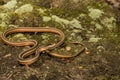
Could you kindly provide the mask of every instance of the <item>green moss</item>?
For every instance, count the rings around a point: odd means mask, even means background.
[[[16,34],[14,36],[10,36],[9,40],[14,41],[23,41],[27,40],[27,39],[24,34],[20,33]]]
[[[55,9],[51,9],[50,12],[51,14],[56,15],[63,18],[69,19],[78,17],[80,12],[79,10],[72,10],[60,8],[53,8]]]
[[[102,24],[110,30],[112,30],[115,26],[116,28],[116,19],[113,17],[109,17],[111,18],[107,17],[102,20],[104,21],[101,21]]]
[[[0,26],[1,30],[7,29],[9,24],[10,24],[9,20],[10,22],[10,14],[8,13],[0,13]]]
[[[98,39],[101,35],[103,32],[104,27],[106,31],[109,32],[109,29],[117,25],[113,22],[115,21],[114,17],[110,17],[112,13],[108,12],[111,14],[107,14],[105,10],[108,9],[109,11],[109,8],[107,4],[102,2],[95,2],[90,0],[90,1],[87,0],[79,2],[78,0],[76,4],[76,1],[71,2],[68,0],[67,1],[69,2],[64,1],[59,7],[52,7],[51,9],[51,3],[53,2],[46,0],[48,1],[38,0],[39,1],[35,0],[36,1],[30,0],[22,0],[21,3],[17,4],[18,6],[19,4],[18,9],[14,10],[15,12],[11,13],[8,16],[5,20],[2,17],[2,23],[1,21],[2,26],[8,26],[12,25],[27,26],[46,26],[55,27],[60,29],[64,31],[66,35],[72,34],[74,34],[74,35],[70,35],[68,39],[66,40],[71,41],[72,41],[73,37],[74,36],[80,41],[83,40],[82,37],[77,36],[72,30],[76,30],[76,27],[78,30],[81,29],[86,30],[86,32],[91,32],[86,34],[89,36],[89,40],[93,42],[96,42],[100,39]],[[26,11],[24,10],[17,10],[21,8],[20,6],[25,5],[25,4],[29,4],[31,6],[27,6],[32,9],[22,8],[24,9],[31,10],[27,12],[22,12],[22,13],[19,11]],[[95,36],[97,37],[92,37],[88,34],[93,34],[96,33]],[[92,28],[94,31],[94,27],[96,31],[94,32],[91,31]],[[3,27],[1,27],[1,30],[3,30]],[[23,14],[25,15],[20,15]],[[107,38],[107,33],[106,36]],[[103,13],[104,11],[104,15]],[[76,32],[78,33],[80,32]]]
[[[51,6],[51,4],[52,0],[21,0],[21,2],[29,4],[31,4],[35,5],[39,7],[46,8],[50,8]]]

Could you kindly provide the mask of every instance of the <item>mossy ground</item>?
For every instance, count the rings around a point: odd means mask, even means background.
[[[116,9],[109,6],[106,2],[97,0],[58,0],[59,2],[55,0],[24,0],[18,1],[16,7],[13,8],[9,10],[3,8],[3,4],[4,5],[9,1],[7,0],[1,0],[0,3],[0,34],[5,30],[10,28],[13,27],[19,27],[23,26],[30,27],[47,27],[45,26],[54,27],[60,29],[64,32],[66,36],[65,43],[78,41],[81,42],[81,41],[87,46],[90,51],[90,54],[85,54],[85,52],[83,52],[79,55],[76,57],[68,59],[62,59],[51,56],[45,53],[46,54],[41,54],[40,59],[35,63],[29,66],[32,70],[26,69],[26,67],[21,65],[17,62],[17,57],[19,53],[27,47],[15,47],[8,45],[4,44],[1,39],[0,42],[0,76],[0,80],[119,80],[120,78],[120,23],[120,11]],[[10,36],[8,37],[12,40],[18,40],[18,38],[23,39],[34,39],[38,41],[41,45],[47,45],[51,43],[55,43],[53,42],[59,40],[54,38],[58,38],[58,36],[54,36],[55,34],[44,33],[40,33],[34,34],[29,33],[21,36],[15,35]],[[26,4],[30,4],[34,7],[33,8],[32,12],[27,12],[22,14],[16,13],[15,14],[15,10]],[[90,12],[93,12],[91,11],[96,11],[100,12],[95,20],[89,16]],[[57,19],[56,18],[52,18],[46,22],[42,20],[44,16],[51,17],[52,15],[56,15]],[[77,20],[76,22],[72,24],[73,25],[61,21],[62,20],[70,23],[73,19]],[[74,50],[70,52],[70,54],[74,52],[80,46],[71,46],[75,48]],[[58,49],[55,50],[64,54],[64,51]],[[60,22],[60,24],[57,20],[59,18]],[[38,10],[39,9],[43,10],[43,12]],[[104,12],[102,15],[100,11]],[[77,25],[82,25],[80,26],[75,26]],[[65,48],[62,49],[65,50]]]

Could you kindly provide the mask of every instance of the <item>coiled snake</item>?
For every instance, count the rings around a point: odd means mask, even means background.
[[[79,44],[83,46],[78,52],[72,55],[64,55],[51,52],[50,51],[63,44],[64,40],[65,40],[65,36],[63,32],[61,30],[54,28],[38,27],[21,27],[17,28],[9,29],[2,33],[1,38],[6,44],[13,46],[33,46],[31,47],[27,50],[22,52],[18,55],[18,62],[21,64],[25,65],[29,65],[33,63],[38,60],[39,57],[41,52],[45,51],[49,54],[56,57],[64,58],[68,58],[76,56],[81,52],[87,48],[81,43],[72,43],[75,44]],[[44,47],[38,46],[38,42],[34,40],[30,40],[18,42],[13,41],[15,42],[9,40],[7,37],[9,35],[14,33],[18,33],[19,32],[23,32],[21,33],[28,32],[32,33],[35,32],[42,32],[53,33],[58,34],[60,39],[58,43],[49,45],[50,46],[46,46]],[[34,54],[34,57],[28,58],[26,57],[28,57],[33,54]]]

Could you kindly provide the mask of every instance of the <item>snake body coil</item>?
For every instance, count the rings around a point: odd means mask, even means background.
[[[62,44],[63,44],[65,37],[64,33],[60,30],[55,28],[38,27],[37,27],[22,27],[18,28],[15,28],[7,30],[6,31],[2,33],[1,37],[3,41],[7,44],[11,45],[12,46],[33,46],[31,47],[27,50],[22,52],[18,55],[18,60],[21,64],[25,65],[29,65],[33,63],[38,60],[39,56],[42,51],[46,51],[51,55],[56,57],[67,58],[73,57],[77,55],[86,48],[84,46],[85,45],[81,44],[83,47],[79,50],[79,52],[73,55],[61,55],[56,53],[52,53],[48,50],[52,50],[54,49]],[[23,41],[19,42],[11,41],[8,39],[7,40],[7,36],[14,33],[18,33],[19,32],[23,32],[21,33],[30,32],[30,33],[33,32],[31,33],[36,32],[45,32],[58,34],[60,37],[60,41],[58,43],[54,44],[44,47],[39,47],[37,41],[33,40]],[[31,55],[34,54],[34,57],[30,58],[26,58]]]

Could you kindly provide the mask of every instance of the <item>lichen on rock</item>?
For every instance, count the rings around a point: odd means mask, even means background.
[[[12,9],[16,7],[17,5],[17,1],[16,0],[12,0],[8,2],[8,3],[2,6],[6,9]]]
[[[23,5],[19,8],[15,10],[15,13],[20,14],[27,13],[28,12],[32,12],[33,10],[33,6],[30,4],[27,4]]]
[[[90,8],[89,11],[91,13],[88,14],[91,18],[95,20],[101,17],[104,12],[98,9],[96,9]]]

